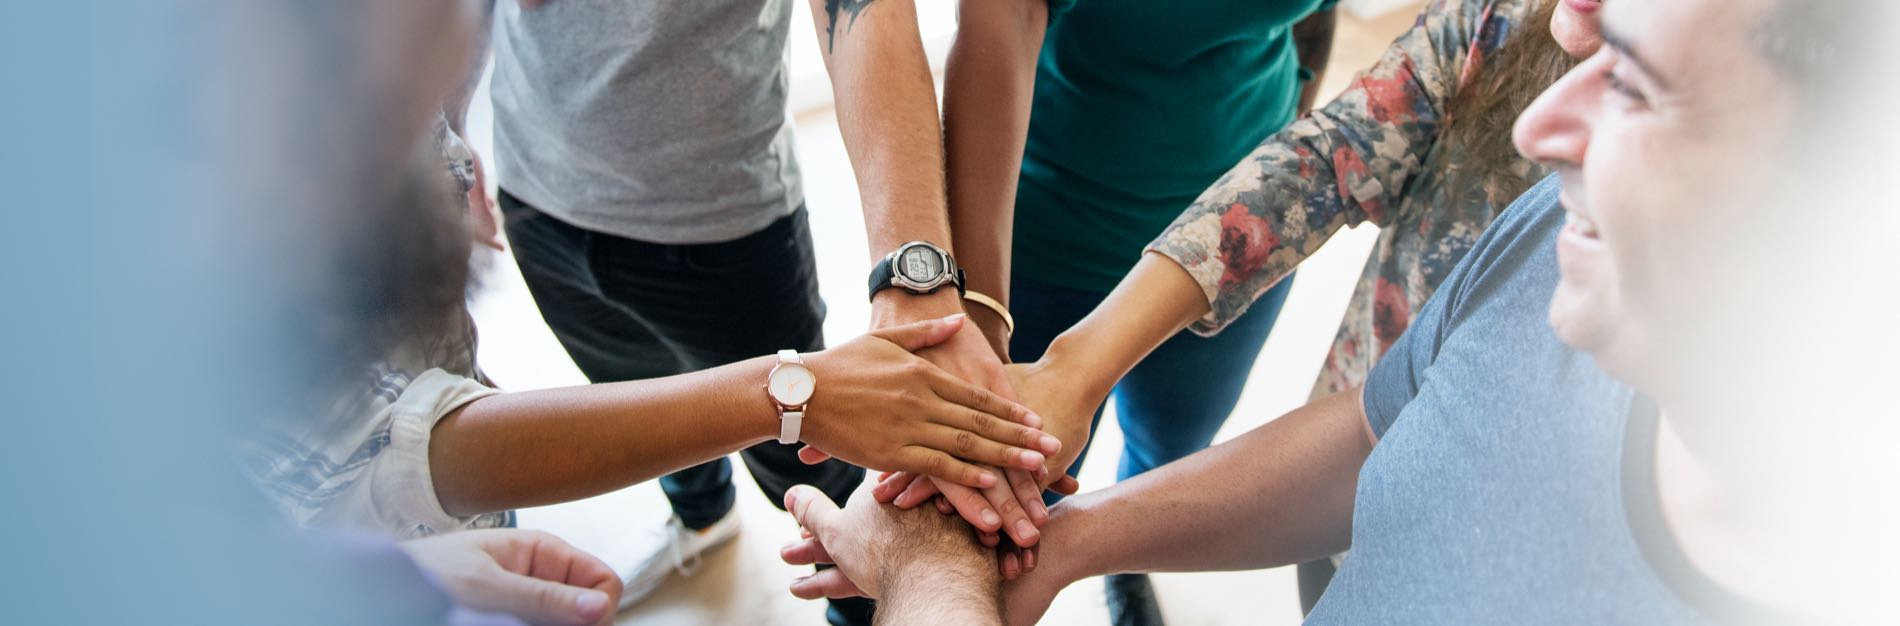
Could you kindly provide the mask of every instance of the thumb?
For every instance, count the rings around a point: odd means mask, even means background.
[[[832,458],[831,455],[813,446],[807,445],[799,450],[797,455],[801,462],[807,465],[816,465],[824,462]]]
[[[498,582],[498,588],[493,590],[494,597],[505,607],[505,611],[530,623],[540,625],[569,624],[578,625],[599,623],[611,610],[609,594],[597,589],[578,587],[506,572]]]
[[[809,530],[823,543],[827,536],[831,524],[840,511],[827,495],[815,488],[807,485],[798,485],[787,491],[785,498],[786,510],[793,514],[800,526]]]
[[[895,344],[909,352],[914,352],[940,344],[954,336],[963,326],[966,318],[965,314],[959,313],[942,318],[928,320],[874,330],[869,334]]]

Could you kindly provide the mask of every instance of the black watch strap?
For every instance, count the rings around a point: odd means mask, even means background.
[[[888,257],[879,261],[871,272],[869,280],[869,297],[874,300],[877,293],[884,289],[893,288],[894,265]]]
[[[868,291],[868,297],[874,300],[876,295],[882,290],[901,287],[894,283],[895,271],[895,265],[892,259],[888,257],[879,261],[874,267],[869,278]],[[954,272],[952,283],[955,287],[960,297],[964,294],[966,288],[965,271],[958,267]],[[924,293],[934,293],[934,290]]]

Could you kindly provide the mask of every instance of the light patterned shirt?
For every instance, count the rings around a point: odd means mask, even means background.
[[[1197,199],[1148,249],[1174,259],[1199,282],[1213,311],[1193,325],[1194,332],[1209,336],[1241,316],[1260,295],[1275,285],[1342,228],[1368,223],[1383,227],[1376,247],[1366,266],[1313,392],[1316,398],[1361,385],[1377,359],[1400,337],[1416,313],[1502,208],[1490,201],[1502,175],[1454,197],[1446,183],[1450,165],[1461,157],[1442,138],[1449,103],[1532,12],[1534,0],[1434,0],[1412,28],[1393,43],[1378,64],[1361,74],[1339,98],[1266,140]],[[1535,163],[1519,159],[1508,173],[1517,180],[1535,180],[1543,174]]]
[[[438,421],[474,400],[499,393],[485,382],[475,364],[476,335],[472,320],[465,307],[456,307],[431,326],[438,332],[408,338],[358,377],[358,387],[339,390],[328,402],[328,410],[319,416],[297,415],[271,420],[239,441],[236,454],[240,466],[288,519],[301,526],[371,531],[404,539],[464,529],[513,526],[512,512],[459,516],[446,513],[436,495],[428,457],[432,430]],[[439,119],[434,135],[441,153],[429,156],[445,166],[450,195],[434,209],[460,211],[473,179],[472,153]]]

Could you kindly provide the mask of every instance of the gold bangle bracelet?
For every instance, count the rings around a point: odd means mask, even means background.
[[[990,297],[980,293],[966,289],[963,295],[963,299],[983,306],[995,312],[1003,320],[1007,332],[1013,334],[1015,325],[1011,314],[1001,303]]]

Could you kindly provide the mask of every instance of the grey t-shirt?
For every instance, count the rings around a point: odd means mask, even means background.
[[[1601,373],[1589,356],[1563,345],[1547,324],[1547,310],[1559,276],[1554,241],[1564,222],[1554,177],[1529,191],[1488,229],[1369,378],[1362,394],[1367,416],[1379,442],[1361,470],[1354,509],[1352,549],[1310,619],[1315,624],[1695,623],[1702,621],[1648,566],[1632,535],[1623,503],[1620,479],[1624,433],[1634,393]]]
[[[803,201],[786,112],[786,44],[793,2],[789,0],[556,0],[527,11],[508,1],[496,3],[495,62],[492,81],[498,185],[528,204],[581,228],[644,241],[672,244],[714,243],[747,236],[794,211]]]

